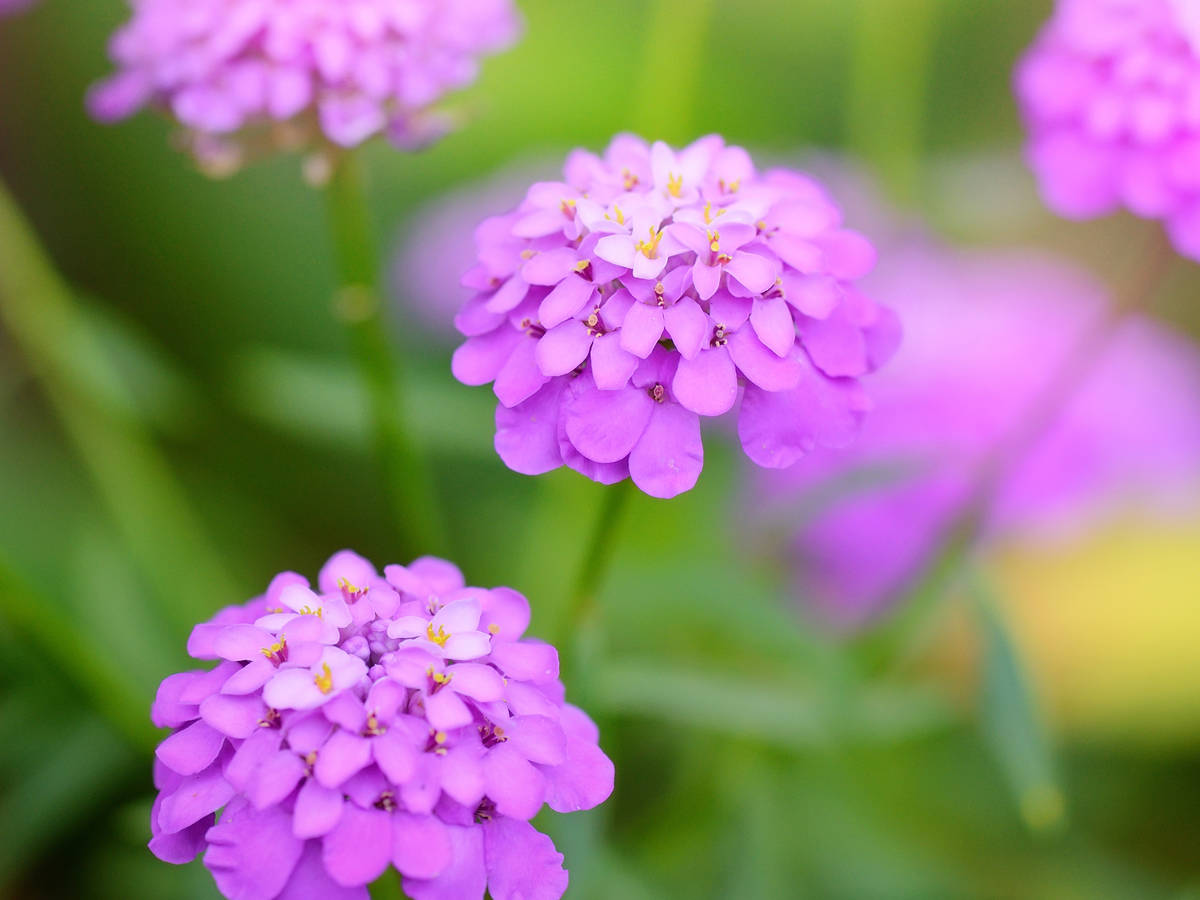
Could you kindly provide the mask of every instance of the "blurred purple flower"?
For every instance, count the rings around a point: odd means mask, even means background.
[[[431,335],[448,339],[459,337],[453,323],[456,314],[475,292],[459,283],[460,276],[477,263],[473,237],[482,213],[498,213],[516,206],[524,196],[529,184],[546,165],[526,160],[435,198],[412,216],[392,258],[390,281],[392,294],[403,307],[406,320],[417,319]]]
[[[15,14],[24,10],[31,6],[34,0],[0,0],[0,16],[10,15]]]
[[[981,462],[1024,418],[1080,338],[1107,306],[1102,290],[1070,266],[1023,253],[955,255],[924,241],[907,248],[888,247],[887,262],[868,281],[871,293],[897,308],[905,323],[905,346],[873,388],[876,405],[854,449],[837,454],[817,454],[789,472],[758,476],[754,510],[778,532],[791,530],[799,593],[837,624],[856,624],[897,598],[933,557],[972,492]],[[1034,533],[1046,537],[1081,527],[1108,507],[1128,502],[1178,504],[1200,481],[1200,353],[1189,341],[1140,316],[1126,321],[1053,425],[1012,467],[985,518],[986,537]]]
[[[624,134],[614,139],[603,158],[578,150],[567,159],[564,182],[536,182],[513,213],[485,220],[476,231],[478,263],[462,281],[476,292],[455,319],[467,340],[454,355],[453,374],[466,385],[495,384],[498,454],[511,469],[526,474],[540,474],[565,464],[603,484],[630,478],[644,493],[668,499],[694,486],[703,464],[699,417],[723,415],[741,399],[738,427],[745,453],[762,466],[787,467],[817,446],[843,446],[851,441],[868,404],[858,379],[890,357],[900,337],[897,320],[853,287],[875,264],[875,251],[863,236],[843,228],[840,210],[817,182],[795,172],[779,170],[758,174],[747,152],[711,135],[680,151]]]
[[[275,577],[264,597],[223,611],[193,631],[187,649],[194,658],[219,661],[215,668],[171,675],[161,684],[151,713],[156,725],[174,730],[157,749],[151,849],[162,860],[183,864],[202,852],[223,896],[245,900],[283,898],[366,899],[366,886],[392,864],[404,876],[404,890],[415,900],[481,900],[486,889],[495,900],[555,900],[565,891],[568,876],[551,841],[528,823],[544,804],[561,813],[591,808],[609,797],[614,767],[597,745],[598,729],[581,710],[565,702],[554,647],[522,636],[531,616],[526,598],[508,588],[470,588],[452,563],[428,557],[386,569],[382,578],[364,558],[343,550],[322,568],[316,593],[294,572]]]
[[[353,147],[382,132],[403,147],[422,144],[446,129],[448,120],[431,109],[446,92],[466,86],[476,77],[479,56],[505,48],[519,33],[519,18],[510,0],[222,0],[134,0],[132,19],[115,34],[109,50],[120,71],[92,90],[88,102],[93,115],[106,122],[123,119],[149,103],[163,107],[187,129],[193,153],[212,167],[233,166],[258,146],[309,146],[322,138],[339,147]]]
[[[1028,156],[1049,205],[1060,214],[1074,218],[1091,218],[1123,206],[1140,216],[1164,220],[1178,251],[1200,261],[1200,5],[1193,0],[1059,0],[1056,12],[1017,70],[1016,89],[1029,131]]]

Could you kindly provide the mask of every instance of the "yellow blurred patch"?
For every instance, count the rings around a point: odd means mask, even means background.
[[[1190,742],[1200,739],[1200,517],[1167,523],[1128,519],[1065,545],[1010,544],[989,553],[985,566],[998,589],[1010,625],[1055,729],[1073,736],[1156,744]]]

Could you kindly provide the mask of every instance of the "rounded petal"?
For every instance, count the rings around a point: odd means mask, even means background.
[[[393,837],[389,813],[376,809],[363,809],[352,803],[347,803],[336,827],[324,837],[322,855],[325,870],[336,883],[348,887],[364,885],[379,877],[387,867],[392,857]]]
[[[787,303],[781,296],[766,300],[754,299],[750,320],[752,329],[764,345],[781,358],[786,356],[792,348],[796,340],[796,326]]]
[[[534,829],[529,823],[498,815],[483,825],[485,863],[488,877],[488,890],[493,900],[560,900],[568,885],[568,874],[563,867],[563,857],[555,848],[550,838]]]
[[[562,463],[557,437],[559,408],[566,379],[555,379],[531,397],[514,407],[496,406],[496,433],[494,442],[497,453],[508,468],[521,474],[538,475],[560,467]]]
[[[648,356],[661,338],[665,327],[663,311],[659,306],[640,303],[634,303],[626,314],[620,328],[620,347],[642,359]]]
[[[565,747],[566,760],[561,764],[543,771],[547,779],[547,804],[557,812],[565,813],[594,808],[610,796],[614,787],[615,771],[613,763],[594,742],[569,735]]]
[[[711,336],[712,325],[708,316],[693,299],[686,296],[681,298],[663,311],[665,328],[676,348],[684,358],[694,358]]]
[[[520,331],[506,327],[502,327],[488,333],[470,338],[455,351],[452,360],[452,373],[457,380],[466,385],[482,385],[494,381],[524,336]]]
[[[348,887],[342,886],[331,880],[323,864],[321,847],[316,841],[308,841],[304,846],[303,852],[287,884],[275,900],[369,900],[369,894],[364,886]]]
[[[553,645],[531,640],[525,640],[518,642],[500,642],[493,647],[490,659],[508,678],[540,684],[557,679],[559,672],[559,662],[557,650]]]
[[[751,382],[761,388],[769,391],[790,390],[797,385],[801,376],[801,351],[794,347],[788,355],[781,358],[762,344],[752,329],[744,328],[730,335],[727,345],[730,356],[740,372]]]
[[[293,833],[295,837],[302,839],[322,837],[336,827],[342,815],[344,803],[342,791],[322,786],[317,780],[310,778],[305,781],[298,794],[293,814]]]
[[[514,748],[505,743],[500,743],[490,749],[484,759],[483,766],[486,794],[495,804],[497,811],[502,815],[527,820],[536,815],[545,801],[546,781],[544,776]]]
[[[392,861],[398,871],[408,878],[431,879],[441,874],[451,863],[453,855],[451,839],[446,826],[434,816],[397,812],[392,815]]]
[[[551,329],[577,315],[585,309],[595,293],[595,288],[593,284],[581,277],[572,275],[566,278],[553,289],[541,302],[538,309],[538,318],[543,327]]]
[[[800,382],[792,390],[772,392],[749,385],[746,389],[738,422],[738,433],[745,451],[752,461],[765,468],[784,468],[793,464],[817,446],[844,446],[854,439],[867,405],[861,388],[856,382],[846,379],[835,380],[827,378],[808,365],[802,365]]]
[[[566,375],[581,365],[587,358],[592,345],[593,338],[591,332],[583,322],[572,318],[550,329],[537,343],[535,355],[537,364],[544,375],[551,376]]]
[[[599,463],[616,462],[628,455],[648,423],[654,402],[646,392],[635,388],[626,388],[618,391],[583,390],[566,404],[564,412],[566,433],[573,446],[586,457]]]
[[[484,703],[502,699],[504,685],[501,677],[495,669],[488,665],[462,662],[447,667],[447,674],[451,676],[451,686],[454,691]]]
[[[234,810],[227,810],[220,822],[207,832],[209,847],[203,862],[211,872],[221,892],[225,897],[274,898],[281,892],[294,871],[303,849],[303,843],[292,835],[290,815],[276,806],[258,810],[245,804]]]
[[[664,403],[656,409],[646,430],[631,454],[629,460],[630,476],[639,489],[651,496],[668,499],[693,488],[703,467],[703,450],[698,415],[676,404]]]
[[[166,738],[158,747],[155,754],[159,760],[180,775],[193,775],[206,769],[216,758],[225,743],[225,734],[203,721],[196,721]]]
[[[672,385],[672,392],[680,404],[695,413],[706,416],[718,416],[728,411],[736,403],[738,388],[736,370],[725,347],[715,347],[703,351],[692,359],[680,359]]]
[[[495,377],[494,392],[504,406],[513,407],[533,396],[549,379],[538,367],[536,360],[537,341],[528,336],[522,336],[508,358]]]
[[[446,830],[451,846],[451,862],[435,879],[403,878],[403,891],[413,900],[478,900],[483,896],[487,886],[482,829],[474,825],[466,827],[447,826]]]
[[[590,358],[592,375],[596,386],[603,390],[618,390],[626,386],[638,365],[638,358],[621,346],[619,333],[609,333],[595,337],[591,344]]]

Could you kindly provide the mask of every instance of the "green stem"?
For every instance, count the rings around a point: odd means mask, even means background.
[[[894,664],[908,657],[923,641],[943,600],[960,574],[963,563],[977,545],[991,509],[1012,472],[1040,440],[1089,377],[1128,317],[1148,306],[1165,281],[1176,255],[1156,224],[1147,247],[1139,255],[1139,263],[1109,310],[1081,336],[1042,393],[1036,397],[1019,423],[1001,439],[976,470],[972,491],[944,532],[942,548],[914,580],[907,603],[901,604],[894,619],[868,641],[868,658],[875,664]]]
[[[631,494],[636,490],[631,480],[627,480],[604,489],[600,508],[585,546],[581,564],[561,620],[560,630],[566,634],[579,631],[585,624],[593,619],[596,611],[595,600],[611,561],[620,519]]]
[[[77,306],[70,289],[55,270],[8,191],[0,181],[0,317],[38,379],[65,432],[85,466],[129,552],[155,594],[162,614],[182,633],[241,595],[193,512],[193,508],[148,432],[139,422],[88,383],[87,378],[101,375],[108,384],[121,382]]]
[[[920,197],[920,165],[933,43],[939,10],[939,0],[902,0],[888,3],[866,0],[857,9],[847,114],[847,144],[853,152],[873,167],[895,199],[909,204]]]
[[[399,361],[393,350],[378,292],[379,267],[362,176],[353,154],[343,154],[336,163],[327,190],[329,220],[340,286],[334,304],[335,315],[343,322],[369,403],[374,433],[374,441],[394,528],[405,552],[410,556],[445,551],[443,529],[433,484],[426,466],[405,427]]]

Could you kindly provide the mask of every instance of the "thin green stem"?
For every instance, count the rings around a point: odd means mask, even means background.
[[[593,619],[596,609],[596,599],[611,561],[620,519],[632,493],[637,490],[629,479],[604,489],[599,511],[585,545],[582,559],[566,606],[563,612],[560,627],[565,635],[578,630],[587,622]]]
[[[906,658],[922,641],[941,602],[960,575],[963,562],[976,547],[991,509],[1010,475],[1043,436],[1089,378],[1115,336],[1131,314],[1147,308],[1162,287],[1176,257],[1164,235],[1156,226],[1126,285],[1119,291],[1113,305],[1081,336],[1044,390],[1035,398],[1018,424],[1002,438],[976,469],[972,491],[944,531],[941,550],[914,580],[908,603],[901,604],[895,617],[868,642],[868,658],[877,664],[893,664]]]
[[[329,220],[339,282],[333,310],[345,328],[368,400],[373,424],[375,447],[394,528],[405,552],[412,556],[432,552],[445,553],[443,529],[432,478],[405,425],[400,364],[392,346],[378,291],[379,265],[362,178],[355,156],[344,153],[336,162],[327,191]]]
[[[145,427],[87,380],[99,376],[109,385],[121,382],[78,308],[71,291],[53,267],[5,186],[0,182],[0,319],[22,352],[97,489],[116,528],[158,600],[158,609],[183,634],[240,594],[195,515],[192,506]]]

